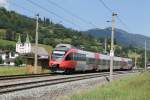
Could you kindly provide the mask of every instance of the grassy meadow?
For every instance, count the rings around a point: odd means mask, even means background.
[[[33,72],[33,67],[22,67],[8,66],[0,66],[0,76],[5,75],[15,75],[28,74],[32,74]],[[42,68],[40,67],[38,67],[38,73],[47,73],[50,71],[47,69],[42,70]]]
[[[62,97],[62,100],[150,100],[150,72],[146,72],[146,73],[139,74],[134,76],[129,76],[122,79],[116,80],[111,83],[106,84],[101,86],[99,86],[93,89],[85,90],[77,92],[77,93],[70,96],[68,96]]]

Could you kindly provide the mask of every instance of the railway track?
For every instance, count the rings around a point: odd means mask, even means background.
[[[51,76],[55,76],[58,74],[50,73],[43,73],[41,74],[29,74],[15,75],[10,75],[0,76],[0,81],[3,80],[7,80],[18,79],[29,78],[40,77]],[[135,69],[131,71],[141,71],[144,69],[137,70],[139,69]]]
[[[9,80],[18,79],[29,78],[40,77],[51,76],[55,76],[56,74],[47,73],[43,73],[41,74],[28,74],[16,75],[12,75],[0,76],[0,81],[3,80]]]
[[[96,73],[88,74],[81,75],[69,76],[61,78],[52,79],[48,79],[37,81],[26,82],[11,84],[4,85],[0,85],[0,94],[4,94],[6,93],[18,91],[23,90],[34,88],[46,86],[54,85],[63,83],[77,81],[87,79],[101,77],[105,77],[109,76],[109,72],[104,72],[100,73]],[[127,74],[127,72],[122,72],[120,71],[118,72],[114,72],[114,75]],[[129,73],[133,73],[135,72],[130,72],[132,71],[128,72]]]

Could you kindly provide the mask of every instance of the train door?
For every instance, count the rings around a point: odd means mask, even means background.
[[[68,54],[65,58],[65,64],[67,69],[74,69],[77,63],[74,61],[74,53],[72,52]]]
[[[86,67],[87,69],[86,60],[86,54],[76,53],[74,55],[74,59],[77,63],[77,64],[75,68],[76,71],[83,71],[87,70]]]

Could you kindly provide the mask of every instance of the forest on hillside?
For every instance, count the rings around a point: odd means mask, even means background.
[[[86,35],[79,31],[74,30],[69,28],[66,28],[62,25],[57,23],[53,23],[50,19],[46,18],[41,19],[40,17],[39,19],[39,43],[42,44],[50,45],[54,47],[58,44],[61,43],[67,43],[71,44],[80,48],[83,47],[87,50],[94,51],[101,51],[102,49],[102,48],[99,44],[99,43],[95,38],[90,35]],[[23,15],[21,15],[13,11],[7,11],[6,9],[2,8],[0,8],[0,39],[2,39],[12,41],[17,41],[19,34],[21,35],[22,39],[22,41],[25,41],[25,38],[27,34],[29,35],[30,39],[30,40],[33,44],[35,40],[35,19],[27,17]]]

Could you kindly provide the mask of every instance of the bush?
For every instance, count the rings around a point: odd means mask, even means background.
[[[23,58],[19,56],[20,57],[16,57],[14,62],[16,66],[19,66],[23,64]]]

